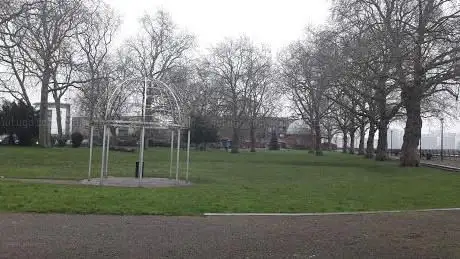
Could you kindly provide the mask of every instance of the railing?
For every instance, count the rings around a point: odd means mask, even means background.
[[[456,149],[442,149],[444,150],[438,149],[423,149],[419,151],[419,153],[422,159],[430,160],[435,159],[439,159],[442,157],[443,159],[456,160],[460,160],[460,150]],[[390,149],[389,148],[388,153],[393,156],[398,156],[402,153],[400,149]]]

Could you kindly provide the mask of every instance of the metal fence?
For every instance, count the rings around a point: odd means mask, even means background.
[[[444,160],[442,159],[451,160],[460,160],[460,150],[456,149],[421,149],[420,148],[419,153],[421,159],[430,160],[440,160],[438,159]],[[388,151],[391,156],[395,156],[397,157],[401,154],[401,150],[399,149],[389,149]]]

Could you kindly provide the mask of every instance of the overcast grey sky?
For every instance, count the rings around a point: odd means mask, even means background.
[[[146,12],[154,12],[160,8],[170,13],[173,19],[178,26],[196,35],[200,48],[205,49],[227,37],[234,37],[244,34],[250,37],[254,42],[268,44],[275,53],[290,42],[301,37],[307,25],[319,25],[328,20],[330,1],[326,0],[286,0],[282,1],[268,0],[140,0],[105,0],[122,16],[123,22],[117,40],[118,44],[131,35],[135,34],[138,29],[138,19]]]
[[[291,42],[302,37],[308,25],[317,26],[325,23],[329,16],[330,0],[288,0],[282,1],[274,0],[154,0],[104,0],[114,8],[121,17],[123,22],[115,41],[115,47],[120,46],[124,40],[136,34],[139,30],[139,18],[145,13],[153,13],[160,9],[167,11],[179,28],[186,30],[195,35],[199,46],[198,50],[203,51],[227,37],[237,37],[244,34],[249,37],[256,43],[271,47],[273,56]],[[284,109],[283,115],[289,115],[288,109]]]

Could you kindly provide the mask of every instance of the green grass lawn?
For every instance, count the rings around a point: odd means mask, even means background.
[[[191,164],[190,179],[194,183],[193,187],[152,189],[40,184],[26,184],[8,180],[0,181],[0,211],[54,212],[69,213],[196,215],[206,212],[324,212],[417,209],[452,207],[460,207],[460,174],[446,172],[428,168],[400,168],[395,162],[378,163],[357,156],[329,153],[320,158],[302,151],[282,151],[232,154],[218,151],[213,152],[191,152]],[[66,148],[45,149],[0,147],[0,176],[7,178],[30,178],[83,179],[87,176],[89,150],[85,148],[74,149]],[[148,149],[145,155],[145,177],[166,177],[169,173],[169,149]],[[110,152],[109,176],[133,176],[137,153]],[[93,168],[95,178],[100,173],[100,150],[96,150]],[[185,162],[185,152],[182,152],[182,161]]]

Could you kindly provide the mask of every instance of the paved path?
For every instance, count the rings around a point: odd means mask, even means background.
[[[430,160],[427,160],[422,158],[420,161],[421,162],[421,166],[435,167],[441,169],[443,169],[436,166],[446,167],[444,169],[444,170],[449,171],[453,171],[460,172],[460,160],[455,159],[451,158],[443,159],[445,160],[441,161],[440,158],[434,158]],[[390,159],[399,161],[400,157],[392,156],[390,154]]]
[[[1,177],[0,181],[13,181],[27,183],[40,183],[53,184],[76,185],[91,185],[100,186],[100,178],[91,178],[89,182],[87,179],[79,180],[71,180],[49,179],[39,179],[11,178],[7,178]],[[143,178],[141,183],[141,187],[148,188],[175,187],[190,187],[192,183],[181,180],[176,181],[175,179],[159,178]],[[110,177],[103,179],[103,186],[126,187],[139,187],[139,179],[132,177]]]
[[[458,160],[448,159],[444,159],[442,162],[440,159],[428,160],[423,160],[422,158],[421,162],[435,165],[450,166],[448,167],[456,168],[460,170],[460,161]]]
[[[213,258],[384,258],[460,258],[460,211],[454,212],[436,212],[324,216],[266,217],[261,216],[255,217],[240,216],[230,217],[177,217],[68,215],[20,214],[0,213],[0,258]]]

